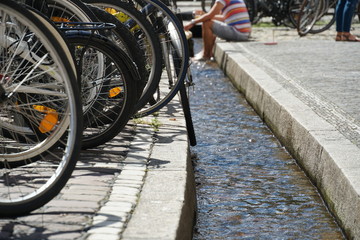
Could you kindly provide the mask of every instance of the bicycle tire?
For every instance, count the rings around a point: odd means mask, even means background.
[[[109,30],[97,30],[96,32],[109,38],[130,56],[131,56],[137,67],[140,75],[139,82],[137,83],[138,89],[138,97],[141,95],[148,76],[145,66],[144,59],[144,55],[133,36],[125,26],[124,26],[112,16],[101,9],[85,4],[78,0],[48,0],[36,5],[38,8],[45,9],[49,18],[51,18],[55,21],[62,22],[72,21],[73,22],[109,22],[115,24],[116,28]],[[37,4],[37,0],[30,0],[33,4]]]
[[[126,52],[128,56],[132,59],[136,66],[138,70],[140,76],[140,80],[137,85],[138,85],[138,99],[141,97],[149,77],[150,73],[148,69],[146,69],[146,64],[145,53],[143,49],[142,49],[134,36],[127,27],[123,24],[115,17],[111,14],[100,8],[88,4],[89,9],[92,11],[99,20],[101,22],[111,23],[115,25],[115,28],[112,29],[101,34],[110,39],[124,51]]]
[[[8,82],[1,82],[1,88],[7,93],[1,102],[0,139],[2,146],[0,154],[0,216],[16,216],[28,213],[44,205],[56,196],[65,185],[71,175],[80,152],[75,145],[80,141],[82,133],[82,112],[76,80],[75,64],[65,42],[57,31],[41,17],[10,0],[4,0],[0,2],[2,27],[9,26],[3,39],[8,41],[14,47],[26,41],[22,52],[14,53],[9,56],[4,54],[4,42],[0,43],[3,55],[0,63],[2,75],[8,77]],[[57,114],[56,122],[52,121],[48,129],[42,129],[46,137],[42,139],[29,139],[24,136],[27,142],[17,141],[13,138],[6,138],[2,133],[2,128],[12,132],[18,128],[29,128],[27,126],[15,121],[17,115],[26,118],[30,118],[33,124],[38,123],[38,127],[47,127],[41,121],[46,119],[46,123],[50,123],[49,115],[53,116]],[[56,147],[60,141],[62,145],[62,150]]]
[[[127,2],[118,1],[114,0],[84,0],[84,2],[104,9],[108,8],[113,9],[120,15],[120,13],[133,20],[138,28],[134,28],[128,25],[124,22],[126,26],[133,30],[133,32],[146,54],[147,58],[147,67],[150,73],[146,85],[140,98],[136,106],[136,111],[140,110],[149,102],[157,87],[160,81],[161,76],[162,72],[162,56],[161,47],[160,43],[159,38],[154,29],[148,20],[138,11],[134,7],[134,6]]]
[[[298,20],[297,29],[299,36],[305,36],[311,29],[315,23],[318,18],[319,14],[320,8],[319,0],[303,0],[300,10],[299,18]]]
[[[336,21],[335,14],[336,5],[337,1],[331,1],[330,3],[326,8],[321,14],[316,21],[313,26],[309,31],[309,33],[314,34],[320,33],[325,31],[329,29],[335,22]]]
[[[163,55],[165,71],[168,75],[166,78],[164,75],[160,81],[157,93],[161,95],[155,95],[153,99],[155,103],[146,105],[145,107],[136,113],[135,117],[142,117],[156,112],[169,103],[176,94],[180,87],[184,82],[188,68],[189,54],[188,44],[182,24],[178,17],[165,5],[161,1],[155,0],[146,0],[147,4],[145,8],[141,10],[147,17],[158,20],[152,24],[160,36],[161,44],[163,48]],[[176,69],[172,69],[168,71],[169,67],[166,63],[166,58],[174,58],[173,51],[174,49],[177,54],[176,57],[180,64]],[[147,12],[148,8],[155,8],[151,11]],[[164,52],[168,48],[168,53]],[[170,71],[174,74],[169,75]],[[161,86],[167,86],[167,89]]]
[[[289,24],[291,24],[291,27],[297,29],[298,20],[300,12],[301,4],[302,1],[300,0],[290,0],[288,4],[288,14]]]
[[[47,18],[49,22],[50,21],[54,21],[63,23],[66,22],[70,22],[70,21],[75,23],[80,22],[97,22],[98,20],[91,10],[87,8],[88,7],[78,0],[48,0],[44,1],[36,0],[27,0],[27,8],[31,9],[38,14],[42,14],[43,18]],[[88,108],[95,108],[100,105],[100,101],[96,101],[98,93],[97,89],[93,87],[89,87],[85,94],[82,94],[83,111],[87,117]],[[58,26],[62,29],[67,26]],[[82,88],[81,84],[79,80],[79,86]],[[82,92],[86,92],[83,89]],[[80,76],[80,73],[77,74]]]
[[[96,16],[79,0],[47,0],[43,1],[35,0],[26,0],[26,4],[38,10],[43,13],[49,18],[54,18],[51,20],[58,22],[66,21],[71,22],[79,22],[83,21],[90,22],[96,22]]]
[[[42,134],[34,123],[30,121],[26,118],[18,114],[17,119],[18,123],[20,123],[21,121],[22,127],[18,126],[17,129],[13,128],[12,127],[9,131],[5,128],[2,129],[2,135],[7,138],[10,138],[17,141],[22,143],[26,143],[28,139],[32,139],[30,140],[35,141],[39,139],[44,139],[46,138],[46,134]],[[24,5],[24,7],[35,14],[39,15],[39,14],[43,16],[41,12],[39,12],[35,9],[32,8],[27,5]],[[26,162],[22,161],[17,161],[19,162],[14,162],[10,163],[12,167],[21,166],[26,164]],[[20,100],[27,96],[21,95],[23,96],[19,96]],[[31,160],[36,160],[36,157]],[[75,70],[75,65],[73,67]]]
[[[81,78],[82,86],[91,86],[97,88],[99,92],[96,97],[96,106],[88,109],[84,118],[84,128],[82,142],[82,149],[93,148],[105,143],[114,138],[122,130],[133,115],[135,106],[138,101],[136,84],[139,77],[136,69],[131,59],[116,45],[110,40],[100,35],[77,31],[67,33],[66,36],[72,50],[76,51],[75,56],[77,62],[82,62],[80,68],[84,70]],[[98,68],[96,64],[99,60],[106,62],[104,71],[100,72],[101,76],[97,73]],[[97,78],[93,78],[94,74]],[[81,88],[86,90],[86,87]]]

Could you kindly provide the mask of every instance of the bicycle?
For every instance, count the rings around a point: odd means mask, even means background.
[[[111,27],[106,27],[103,23],[98,26],[94,23],[70,22],[68,21],[88,21],[95,20],[87,6],[73,0],[65,1],[51,0],[37,5],[40,10],[47,13],[48,17],[54,20],[58,20],[59,28],[66,33],[71,32],[65,35],[74,54],[76,59],[79,78],[81,85],[84,119],[84,128],[82,142],[82,148],[86,149],[95,147],[105,143],[117,135],[124,127],[133,114],[135,105],[139,96],[142,92],[142,88],[138,88],[136,84],[140,83],[138,73],[128,56],[117,46],[121,43],[129,44],[128,39],[120,41],[115,40],[112,36],[113,33],[120,35],[119,29],[113,30],[116,27],[120,26],[111,24]],[[94,9],[97,14],[102,13],[101,17],[108,19],[101,9]],[[130,55],[135,53],[130,51],[130,47],[125,47]],[[31,1],[32,5],[36,5],[37,1]],[[98,34],[106,35],[107,39]]]
[[[123,15],[128,18],[123,23],[131,29],[137,26],[150,35],[155,35],[155,38],[147,38],[151,41],[157,41],[160,45],[155,51],[157,52],[153,64],[160,66],[161,70],[163,63],[168,77],[161,77],[162,71],[160,72],[159,79],[157,79],[156,84],[149,86],[149,90],[147,95],[142,102],[138,112],[136,113],[136,117],[141,117],[155,112],[167,104],[177,92],[179,83],[184,82],[185,75],[187,67],[187,60],[188,55],[187,44],[184,32],[181,28],[181,24],[175,15],[160,1],[153,1],[145,3],[143,7],[132,2],[125,2],[113,0],[86,0],[86,2],[105,9],[110,9],[115,11],[117,15]],[[176,73],[170,64],[172,56],[170,48],[177,49],[180,63],[179,71]],[[159,82],[161,86],[161,79],[166,79],[170,80],[164,84],[168,87],[159,88]],[[172,33],[170,45],[169,37]],[[148,17],[145,20],[144,16]],[[168,27],[172,28],[169,31]]]
[[[329,29],[335,22],[335,13],[338,0],[318,0],[316,1],[303,1],[303,8],[301,11],[301,15],[299,19],[299,26],[298,33],[300,36],[304,36],[309,33],[313,34],[320,33]],[[356,16],[360,17],[360,4],[358,4],[354,13],[353,21],[355,20]]]
[[[176,74],[180,75],[181,73],[184,77],[183,71],[178,71],[175,75],[175,70],[171,70],[175,63],[170,63],[169,59],[172,59],[175,55],[171,53],[168,49],[177,47],[178,48],[183,48],[180,46],[184,44],[184,40],[175,40],[175,44],[169,45],[166,44],[169,34],[166,32],[161,35],[165,39],[161,43],[161,49],[160,47],[156,48],[157,44],[160,44],[159,38],[155,37],[150,37],[147,39],[150,43],[146,46],[155,46],[156,52],[154,49],[155,56],[156,58],[152,60],[157,69],[156,72],[159,72],[159,66],[161,69],[162,61],[159,57],[160,50],[166,54],[164,58],[164,64],[167,71],[169,81],[168,82],[170,93],[173,89],[173,93],[171,97],[166,96],[167,93],[161,94],[165,96],[165,102],[158,101],[161,97],[158,96],[154,98],[153,96],[153,92],[159,93],[165,89],[163,87],[161,91],[158,87],[158,83],[160,79],[156,81],[152,80],[149,86],[151,85],[151,89],[149,91],[150,87],[144,89],[144,93],[146,93],[147,97],[143,96],[142,101],[144,102],[138,104],[137,108],[141,105],[150,102],[149,106],[152,108],[152,112],[142,110],[137,113],[136,117],[144,116],[152,113],[158,110],[167,104],[175,94],[177,90],[172,88],[174,87],[170,85],[172,84],[176,85],[177,78]],[[120,16],[122,17],[131,16],[131,20],[127,20],[125,23],[131,31],[134,31],[134,35],[143,35],[143,32],[147,33],[146,36],[155,36],[156,34],[151,26],[146,21],[144,17],[142,17],[141,13],[136,10],[133,5],[126,3],[118,1],[89,1],[85,1],[85,2],[94,4],[104,9],[109,12],[112,10],[121,10],[124,16]],[[145,6],[142,10],[148,13],[148,18],[152,14],[154,14],[154,9],[156,8],[150,9],[153,5],[148,3],[147,10]],[[165,29],[167,28],[161,25],[161,21],[155,20],[155,22],[158,21],[157,25],[157,29]],[[172,40],[175,39],[180,39],[178,35],[173,31],[171,36]],[[177,65],[181,68],[181,61],[183,61],[182,57],[178,57],[180,64]],[[115,11],[114,16],[120,17],[119,11]],[[186,54],[186,50],[181,50],[180,49],[178,56],[180,56],[181,52],[182,51]],[[182,32],[182,28],[177,27],[177,32]],[[137,32],[142,28],[146,29],[142,32]],[[92,11],[97,10],[88,5]],[[160,9],[167,8],[161,5]],[[68,1],[66,2],[74,2],[74,0]],[[176,20],[175,16],[171,17]],[[172,12],[168,12],[168,14],[172,14]],[[153,18],[151,19],[161,19],[159,18]],[[136,18],[136,22],[132,21]],[[169,20],[164,20],[162,21],[166,22]],[[178,83],[184,82],[180,80]],[[87,146],[87,143],[82,145]],[[132,29],[136,28],[136,30]],[[158,32],[164,31],[162,30]],[[178,46],[174,45],[178,44]],[[162,104],[161,106],[159,102]],[[82,11],[86,12],[85,10]],[[150,100],[143,100],[148,99]]]
[[[62,36],[54,27],[39,16],[30,12],[21,5],[11,0],[2,0],[0,4],[0,49],[1,53],[0,64],[1,73],[0,84],[1,97],[0,106],[0,140],[1,144],[0,153],[0,216],[15,216],[28,213],[44,205],[59,193],[70,177],[80,153],[78,146],[82,133],[82,114],[79,90],[76,81],[76,73],[75,64]]]
[[[258,23],[261,18],[266,17],[271,17],[272,21],[275,26],[279,26],[284,25],[288,27],[295,28],[297,24],[297,18],[299,13],[300,7],[300,0],[275,0],[277,1],[269,0],[254,0],[256,7],[255,6],[256,12],[253,21],[254,24]]]
[[[135,16],[135,19],[141,19],[136,21],[139,21],[136,23],[140,26],[133,25],[135,24],[133,23],[128,23],[132,21],[127,22],[128,27],[138,36],[143,35],[141,31],[139,35],[139,26],[142,28],[146,25],[139,14],[133,6],[129,7],[124,3],[117,1],[118,7],[117,5],[118,8],[120,4],[121,9],[125,9],[125,13],[131,16]],[[159,67],[163,63],[158,59],[159,57],[159,51],[161,48],[156,48],[157,44],[159,44],[159,41],[155,38],[157,37],[149,37],[150,42],[151,43],[147,44],[153,47],[152,49],[156,49],[158,51],[152,51],[157,54],[153,54],[156,58],[152,61],[156,63],[151,65],[156,66],[158,66],[154,68],[157,69],[156,72],[159,72]],[[165,64],[166,68],[168,71],[168,78],[170,79],[169,84],[173,84],[174,83],[177,76],[173,75],[175,71],[171,69],[171,65],[174,66],[174,64],[171,64],[168,60]],[[155,108],[154,104],[150,104],[151,107],[154,107],[152,111],[154,112],[161,108],[162,107],[167,104],[175,94],[177,90],[174,90],[174,94],[169,98],[165,98],[168,99],[162,103],[164,105],[159,106],[159,105],[158,101],[155,105],[157,105],[157,108]],[[156,81],[152,80],[151,83],[149,80],[151,86],[153,90],[150,91],[149,92],[149,88],[145,88],[144,93],[147,93],[148,97],[147,98],[153,97],[149,94],[157,88],[157,85],[155,85]],[[95,9],[89,5],[86,7],[90,7],[92,11],[96,10],[96,15],[102,17],[103,20],[104,18],[104,13],[99,14],[99,9]],[[108,11],[109,9],[113,9],[114,8],[109,8],[110,4],[114,3],[114,1],[107,2],[105,1],[106,6],[101,6]],[[152,101],[150,100],[143,100],[146,99],[143,95],[142,99],[143,103],[138,103],[137,109],[139,105],[144,104],[148,101]],[[174,55],[168,52],[167,55],[168,57],[163,58],[166,60],[171,59]],[[166,41],[162,41],[162,50],[167,51],[167,48],[164,43]],[[57,5],[61,5],[63,1],[47,0],[50,2],[58,2]],[[177,33],[172,32],[172,39],[177,38],[178,38]],[[86,2],[95,4],[97,6],[101,5],[95,1],[86,1]],[[68,0],[65,2],[74,3],[75,5],[79,4],[74,0]],[[138,113],[137,116],[138,117],[142,114],[147,115],[153,113],[151,112],[148,112],[144,113]],[[150,32],[149,27],[146,28],[148,29],[144,31],[145,33]],[[68,3],[65,10],[69,11],[69,4]],[[115,16],[120,17],[118,11],[115,15]],[[182,31],[182,28],[177,27],[178,31]],[[87,146],[89,144],[83,143],[84,146]],[[86,8],[85,11],[82,6],[83,13],[84,12],[86,12]],[[73,15],[73,13],[69,14],[66,15],[74,16]],[[61,15],[60,16],[61,18],[65,18]],[[135,26],[136,27],[136,31],[134,31]],[[165,36],[164,32],[162,36]],[[154,78],[155,74],[154,74],[152,78]],[[184,44],[183,41],[182,39],[182,44]],[[181,62],[180,65],[180,69],[181,67]],[[172,89],[172,86],[169,87]],[[151,11],[147,12],[151,13]],[[150,29],[152,29],[151,25]],[[148,34],[146,35],[150,35],[152,34]],[[181,58],[179,57],[179,59],[183,59]],[[105,15],[108,16],[109,14]],[[173,18],[175,19],[174,15]],[[114,21],[111,22],[115,23]],[[151,35],[155,35],[155,32],[154,34]],[[184,50],[181,51],[185,52]],[[181,72],[180,70],[178,73]],[[164,6],[161,7],[164,8]],[[148,49],[147,46],[146,49]],[[115,118],[115,116],[112,117]],[[52,12],[54,11],[49,11]],[[181,82],[180,80],[179,83]],[[189,115],[191,114],[186,114]],[[86,142],[86,137],[85,140]]]
[[[141,27],[148,24],[148,20],[144,21],[142,16],[138,17],[136,16],[140,13],[144,14],[151,22],[157,34],[159,34],[165,70],[158,86],[150,92],[152,95],[148,101],[149,103],[136,113],[135,117],[140,117],[148,115],[157,111],[166,105],[176,95],[184,81],[187,73],[189,56],[187,42],[181,23],[168,7],[166,7],[163,3],[156,0],[152,1],[147,1],[141,5],[130,2],[125,2],[110,0],[86,0],[86,2],[105,9],[116,12],[113,14],[122,14],[131,18],[123,22],[131,29],[136,26],[140,26]],[[158,59],[155,63],[162,63],[162,60]]]
[[[321,5],[319,4],[319,0],[304,0],[302,3],[298,20],[297,28],[299,36],[303,36],[307,34],[315,23],[318,18],[319,14],[321,10]]]
[[[319,13],[317,19],[311,28],[310,27],[309,33],[314,34],[322,32],[330,28],[335,22],[335,9],[337,4],[337,0],[327,0],[325,1],[321,1],[321,3]]]
[[[160,41],[153,28],[146,18],[131,5],[126,2],[118,1],[103,1],[85,0],[84,2],[90,5],[101,8],[116,17],[120,24],[124,24],[136,39],[144,53],[146,58],[146,68],[149,72],[149,76],[141,96],[136,106],[137,111],[143,108],[149,101],[158,86],[162,73],[162,55]],[[129,19],[134,19],[137,21],[131,26],[125,22]]]
[[[0,42],[0,49],[2,47],[12,54],[10,59],[7,55],[2,55],[1,61],[9,60],[14,64],[3,63],[0,88],[1,106],[7,106],[1,109],[0,128],[0,137],[2,141],[2,146],[0,154],[0,182],[4,187],[0,193],[0,216],[14,216],[27,213],[42,206],[58,194],[72,173],[79,153],[78,145],[82,134],[82,110],[79,91],[76,81],[76,75],[78,71],[65,41],[55,27],[39,13],[35,11],[30,12],[9,0],[5,0],[0,3],[0,14],[4,22],[3,26],[9,26],[9,30],[3,30],[4,36]],[[75,37],[71,32],[67,34],[68,39],[75,41],[74,46],[80,47],[79,38],[83,37],[87,41],[91,41],[88,32],[79,34],[78,29]],[[102,93],[118,95],[118,91],[107,91],[114,87],[109,86],[100,88]],[[81,58],[77,58],[78,62],[83,62],[85,53],[79,50]],[[95,60],[103,68],[108,68],[106,62]],[[174,61],[173,64],[179,66],[180,61]],[[91,38],[102,38],[92,34]],[[14,77],[19,74],[18,83]],[[173,54],[181,53],[174,49]],[[13,69],[11,77],[7,74]],[[29,66],[35,66],[23,72]],[[55,64],[60,71],[55,71]],[[69,23],[73,29],[74,23]],[[89,100],[95,100],[92,95]],[[118,90],[117,84],[114,88]]]
[[[101,35],[89,32],[69,31],[68,29],[65,36],[69,43],[70,48],[74,53],[81,78],[84,118],[84,125],[82,145],[82,149],[94,148],[111,140],[122,130],[133,115],[138,98],[137,91],[136,79],[139,78],[138,73],[131,61],[126,54],[113,43]],[[73,29],[72,25],[69,29]]]

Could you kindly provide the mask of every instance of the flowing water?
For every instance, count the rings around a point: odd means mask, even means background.
[[[190,96],[191,106],[198,144],[191,149],[194,156],[196,185],[198,205],[197,222],[194,231],[194,240],[207,239],[345,239],[341,230],[327,209],[316,189],[293,159],[281,145],[269,129],[256,114],[215,63],[196,63],[191,66],[195,87]]]

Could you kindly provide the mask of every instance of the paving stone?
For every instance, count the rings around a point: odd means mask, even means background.
[[[80,201],[63,199],[56,199],[52,201],[47,205],[50,207],[54,206],[55,207],[63,207],[61,206],[68,208],[80,208],[84,207],[92,209],[96,209],[100,206],[99,205],[97,202],[93,201],[84,201],[86,200]]]
[[[111,234],[93,233],[92,235],[91,233],[87,239],[88,240],[106,240],[104,239],[109,240],[117,240],[119,239],[119,235],[117,234]]]

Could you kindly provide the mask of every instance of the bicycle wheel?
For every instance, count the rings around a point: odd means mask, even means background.
[[[134,37],[126,27],[116,20],[116,18],[110,14],[98,8],[85,4],[81,1],[77,0],[47,0],[48,10],[50,16],[54,21],[91,22],[101,22],[112,23],[116,25],[116,27],[110,30],[98,30],[97,32],[101,35],[105,36],[110,39],[115,43],[132,58],[139,70],[140,78],[138,83],[137,83],[139,95],[141,95],[149,75],[145,67],[145,58],[142,50]]]
[[[139,71],[140,77],[137,84],[138,88],[138,96],[140,97],[147,80],[148,74],[147,70],[145,68],[145,59],[144,54],[133,35],[131,34],[129,30],[112,16],[106,12],[96,7],[87,5],[78,0],[48,0],[44,1],[34,0],[28,0],[29,4],[46,13],[49,18],[56,22],[109,22],[115,24],[116,28],[105,30],[98,29],[96,32],[111,40],[115,43],[131,57]],[[88,90],[86,98],[90,96],[96,96],[96,93],[90,93]]]
[[[127,27],[119,21],[116,17],[102,9],[88,4],[89,9],[96,15],[100,22],[111,23],[115,25],[115,28],[100,33],[108,39],[109,39],[122,49],[134,62],[138,70],[140,76],[140,80],[137,84],[138,88],[138,99],[141,97],[149,77],[150,69],[146,69],[146,59],[145,52]]]
[[[291,25],[291,27],[297,28],[298,20],[299,19],[301,6],[302,0],[290,0],[288,3],[288,18]]]
[[[115,137],[124,127],[128,121],[133,115],[135,105],[138,99],[136,82],[139,77],[136,69],[132,62],[121,49],[109,40],[99,35],[93,34],[86,32],[74,32],[70,31],[66,36],[73,51],[81,74],[81,88],[83,99],[83,104],[86,108],[84,115],[84,127],[82,143],[83,149],[92,148],[105,143]],[[95,92],[94,97],[90,94]]]
[[[326,8],[320,12],[322,13],[320,15],[309,32],[310,33],[314,34],[322,32],[328,30],[335,22],[335,12],[337,1],[337,0],[327,0],[328,4],[325,4],[327,5],[323,7]]]
[[[146,62],[146,68],[149,73],[148,80],[144,88],[142,95],[137,103],[136,108],[138,110],[142,109],[149,101],[156,90],[160,80],[162,72],[162,55],[160,42],[158,36],[148,20],[128,2],[125,2],[113,0],[83,0],[85,2],[103,9],[111,13],[115,16],[130,29],[145,54]]]
[[[44,205],[59,193],[71,175],[79,155],[79,149],[74,145],[81,141],[82,129],[82,113],[73,60],[66,44],[59,33],[49,24],[34,13],[28,11],[20,5],[9,0],[2,0],[0,4],[0,27],[2,34],[0,42],[0,66],[1,72],[0,87],[1,91],[0,112],[0,212],[0,216],[14,216],[28,213]],[[58,147],[60,142],[62,148]]]
[[[177,17],[171,10],[158,0],[149,1],[147,0],[147,3],[141,10],[148,18],[154,20],[153,25],[160,37],[163,55],[164,66],[165,68],[157,90],[152,99],[153,101],[149,102],[144,108],[137,112],[136,116],[140,117],[143,116],[148,115],[157,111],[169,103],[176,94],[182,84],[184,84],[184,80],[186,76],[189,58],[189,52],[186,37],[181,23]]]
[[[300,10],[300,12],[297,26],[298,34],[301,36],[305,36],[311,29],[315,23],[318,18],[321,5],[318,0],[303,0]]]

